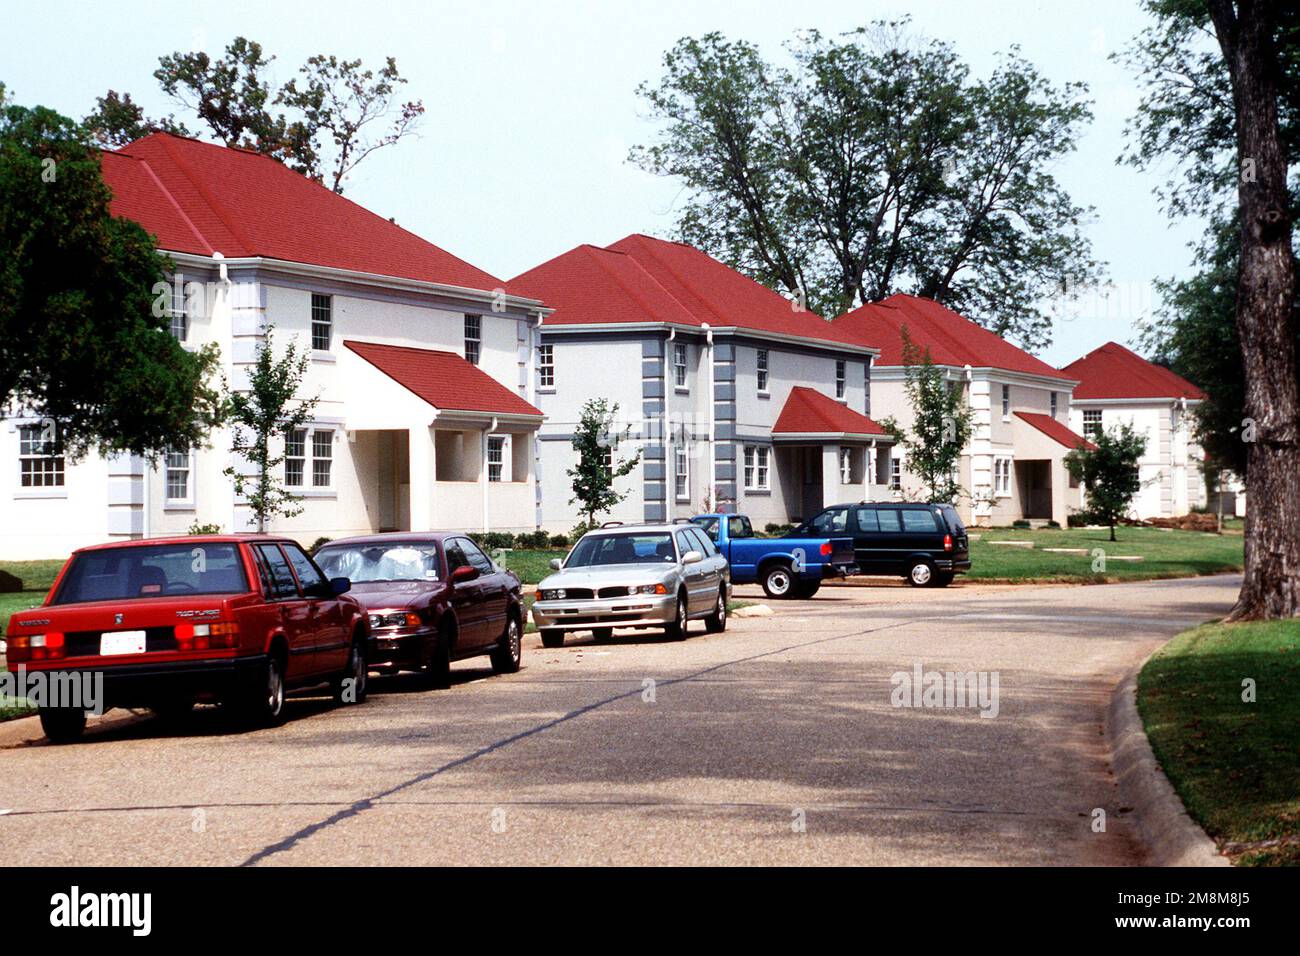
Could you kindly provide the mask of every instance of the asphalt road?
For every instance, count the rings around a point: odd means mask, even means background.
[[[369,702],[337,710],[323,697],[291,700],[285,727],[233,733],[216,710],[202,707],[182,730],[118,712],[96,723],[82,745],[46,745],[33,718],[0,725],[0,840],[9,859],[32,864],[1066,864],[1140,864],[1145,852],[1110,775],[1102,712],[1118,679],[1176,631],[1227,612],[1240,579],[1227,577],[1087,587],[824,588],[813,601],[776,603],[774,616],[732,620],[724,635],[705,635],[697,622],[687,643],[666,643],[657,634],[629,632],[601,645],[584,636],[553,652],[529,635],[521,673],[493,677],[485,659],[456,664],[451,690],[425,691],[413,676],[372,680]],[[892,706],[893,673],[977,670],[998,678],[997,715],[986,719],[977,708]],[[1107,810],[1106,832],[1091,830],[1094,808]]]

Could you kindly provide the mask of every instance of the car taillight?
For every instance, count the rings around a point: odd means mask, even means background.
[[[951,534],[946,534],[944,538],[944,551],[953,551],[953,540]]]
[[[66,656],[64,634],[60,632],[48,632],[44,634],[15,636],[8,639],[6,654],[8,661],[14,663],[60,659]]]
[[[820,554],[824,556],[828,556],[832,554],[832,544],[828,541],[822,543],[820,546]]]
[[[233,622],[214,622],[209,624],[183,624],[176,626],[174,633],[178,650],[190,650],[226,649],[237,647],[239,640],[239,625]]]

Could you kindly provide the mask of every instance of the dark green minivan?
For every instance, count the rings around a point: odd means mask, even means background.
[[[863,575],[899,575],[915,587],[948,586],[956,575],[971,568],[967,532],[954,507],[946,503],[884,502],[863,502],[829,507],[789,533],[793,535],[847,535],[853,538],[857,563]]]

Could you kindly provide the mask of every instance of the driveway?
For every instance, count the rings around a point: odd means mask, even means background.
[[[1227,612],[1240,582],[1238,576],[1100,586],[824,588],[813,601],[776,603],[772,617],[733,618],[725,634],[706,636],[698,622],[685,644],[634,631],[601,645],[584,636],[548,652],[530,635],[521,673],[499,678],[477,661],[456,665],[450,691],[426,691],[413,676],[374,680],[367,705],[339,710],[318,697],[291,701],[287,726],[232,734],[212,708],[200,709],[185,729],[169,731],[152,719],[106,718],[80,746],[48,747],[32,718],[0,725],[0,837],[10,858],[37,864],[923,864],[1127,864],[1143,862],[1145,851],[1109,773],[1103,714],[1114,686],[1125,673],[1177,631]],[[892,706],[895,672],[913,673],[974,670],[998,681],[996,717],[981,717],[979,708]],[[1091,831],[1095,808],[1107,810],[1106,832]]]

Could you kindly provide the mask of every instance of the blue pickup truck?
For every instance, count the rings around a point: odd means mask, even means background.
[[[800,537],[761,538],[754,535],[750,519],[744,515],[711,513],[694,516],[690,520],[704,529],[730,564],[732,582],[736,584],[759,582],[770,598],[811,598],[818,590],[824,580],[858,573],[852,537]]]

